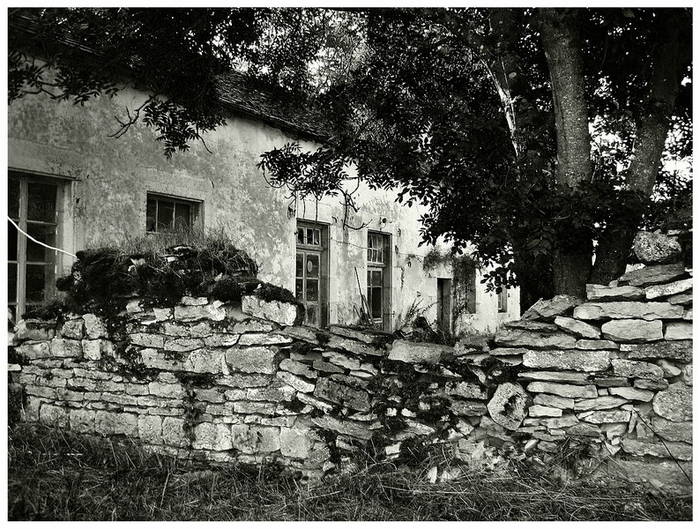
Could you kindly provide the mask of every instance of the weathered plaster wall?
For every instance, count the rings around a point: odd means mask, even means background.
[[[125,108],[136,107],[144,95],[128,89],[111,99],[101,98],[82,107],[51,101],[41,96],[28,96],[9,107],[9,168],[72,178],[69,201],[65,206],[66,225],[62,246],[73,251],[143,234],[146,223],[146,192],[163,193],[202,201],[204,226],[208,228],[224,226],[239,246],[247,251],[260,265],[260,279],[294,290],[295,218],[288,215],[289,200],[282,191],[269,188],[256,166],[261,153],[292,141],[286,133],[258,121],[235,117],[205,138],[211,154],[200,144],[193,145],[190,151],[165,159],[152,131],[138,125],[118,140],[108,136],[117,129],[114,116],[124,116]],[[330,263],[330,322],[355,321],[354,307],[361,305],[355,272],[356,267],[364,291],[366,279],[366,251],[367,229],[390,233],[392,240],[392,305],[395,322],[415,299],[422,299],[422,306],[431,306],[426,315],[430,322],[436,318],[437,277],[452,277],[449,267],[427,273],[423,271],[421,258],[429,249],[419,246],[419,207],[408,208],[395,203],[395,193],[361,188],[358,203],[361,210],[349,220],[353,226],[369,225],[361,230],[342,230],[343,209],[338,198],[326,198],[317,205],[310,201],[298,204],[296,215],[299,219],[316,220],[328,224],[331,240]],[[467,331],[493,330],[500,320],[518,318],[517,294],[513,295],[507,315],[496,314],[496,297],[480,287],[477,300],[478,312],[457,328]]]

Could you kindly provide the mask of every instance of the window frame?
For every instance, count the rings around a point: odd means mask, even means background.
[[[368,231],[367,242],[367,262],[368,266],[379,267],[386,267],[386,262],[385,253],[388,245],[386,244],[387,240],[386,234],[379,232],[374,232]],[[376,256],[381,255],[381,260],[375,260],[369,256]],[[372,243],[378,241],[381,243],[378,247]]]
[[[203,227],[203,201],[197,199],[178,196],[152,191],[147,191],[146,196],[146,234],[152,234],[152,235],[173,233],[175,230],[175,217],[176,207],[178,204],[190,207],[190,217],[188,229],[195,229]],[[171,230],[158,230],[158,201],[169,202],[173,203],[173,215],[172,220],[173,226]],[[155,219],[154,224],[155,230],[148,230],[148,204],[151,199],[156,201]]]
[[[8,168],[8,215],[19,227],[23,232],[30,233],[29,225],[53,227],[54,237],[54,244],[44,243],[59,248],[63,247],[64,231],[64,204],[72,179],[52,175],[35,173],[13,168]],[[51,259],[47,260],[45,255],[44,261],[30,261],[27,255],[29,240],[17,230],[17,242],[16,255],[14,260],[7,258],[6,265],[15,265],[16,283],[15,300],[10,302],[8,290],[8,307],[15,306],[15,320],[19,321],[27,311],[27,306],[36,306],[56,295],[55,281],[63,267],[63,254],[57,251],[44,248],[45,252],[52,253]],[[55,187],[55,198],[53,216],[54,221],[34,220],[28,219],[29,207],[29,184],[51,185]],[[28,274],[27,265],[34,266],[41,266],[48,270],[52,269],[48,277],[44,276],[43,300],[39,301],[27,300],[27,282]],[[19,183],[18,208],[16,218],[9,215],[9,186],[12,179]]]
[[[367,303],[368,316],[374,324],[380,324],[383,329],[388,331],[392,329],[391,315],[392,301],[391,297],[392,269],[392,257],[391,253],[392,243],[391,234],[386,232],[367,230],[366,239],[366,265],[367,275],[364,295]],[[373,291],[380,291],[380,316],[375,318],[372,314],[372,305],[374,298]],[[381,271],[381,286],[370,285],[372,271]],[[381,261],[376,260],[377,255],[381,255]],[[380,240],[381,246],[375,244]]]
[[[301,219],[297,219],[295,231],[295,274],[294,294],[296,298],[296,286],[297,280],[302,280],[302,299],[297,298],[302,304],[314,306],[316,311],[316,321],[312,323],[307,321],[305,316],[304,324],[323,328],[329,324],[329,263],[330,233],[328,224]],[[317,255],[319,259],[318,275],[314,277],[307,277],[306,264],[308,255]],[[317,280],[317,300],[310,302],[306,300],[308,280]],[[296,259],[301,254],[303,266],[301,277],[296,275]],[[318,244],[307,244],[307,230],[312,230],[312,241],[316,239],[314,233],[318,233]],[[304,243],[299,242],[299,229],[304,229]]]

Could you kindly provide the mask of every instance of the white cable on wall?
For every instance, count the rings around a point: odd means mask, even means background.
[[[26,237],[31,240],[35,243],[48,249],[59,252],[63,253],[72,257],[77,258],[76,255],[64,250],[46,244],[36,239],[27,233],[23,230],[8,216],[9,222],[21,233]]]

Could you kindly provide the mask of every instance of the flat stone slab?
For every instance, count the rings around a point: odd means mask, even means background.
[[[602,410],[617,408],[630,402],[624,398],[613,396],[600,396],[595,398],[579,400],[574,403],[574,410],[579,411]]]
[[[567,370],[590,372],[606,370],[610,365],[610,353],[604,350],[594,351],[574,350],[530,351],[523,355],[523,365],[527,367],[540,368],[555,368]]]
[[[623,319],[621,320],[615,320],[604,323],[601,327],[602,333],[605,338],[622,342],[650,342],[663,339],[663,323],[659,320],[650,321],[635,319]]]
[[[693,299],[693,295],[692,290],[671,296],[666,299],[667,302],[684,306],[692,305]],[[683,319],[686,319],[685,314]],[[692,307],[689,309],[692,310]]]
[[[519,378],[529,380],[538,380],[558,382],[563,382],[575,384],[581,384],[585,385],[590,383],[588,374],[582,372],[570,371],[525,371],[518,374]]]
[[[654,392],[652,391],[629,387],[612,387],[608,390],[612,396],[613,395],[621,397],[628,400],[647,402],[651,401],[654,396]]]
[[[562,316],[557,316],[554,321],[555,325],[564,330],[582,338],[596,339],[600,337],[600,330],[594,326],[576,319]]]
[[[616,350],[620,348],[620,347],[617,343],[610,340],[606,340],[578,339],[575,345],[575,349],[590,350]]]
[[[596,387],[592,385],[585,386],[536,381],[531,383],[527,387],[527,391],[535,393],[549,393],[563,397],[574,398],[596,398],[598,395]]]
[[[453,348],[446,346],[435,344],[418,342],[414,342],[403,340],[395,340],[391,346],[388,359],[408,363],[436,364],[445,359],[453,356]]]
[[[574,348],[576,341],[574,336],[564,333],[548,333],[515,329],[504,329],[497,333],[495,339],[496,343],[500,345],[541,348]]]
[[[666,389],[669,387],[668,381],[660,378],[661,379],[634,379],[634,387],[636,388],[649,390],[656,391]]]
[[[634,286],[644,286],[654,284],[666,283],[684,276],[686,272],[683,263],[676,263],[672,264],[664,264],[645,267],[625,273],[619,280],[619,284],[628,284]]]
[[[344,421],[333,417],[329,415],[324,415],[324,416],[312,418],[311,422],[321,429],[334,431],[343,435],[363,440],[370,440],[373,434],[373,430],[369,429],[368,425],[351,421]]]
[[[586,296],[589,301],[622,301],[639,300],[644,298],[644,290],[630,285],[613,287],[604,285],[592,284],[586,284]]]
[[[527,310],[520,319],[527,320],[548,319],[558,315],[564,314],[582,302],[578,297],[567,295],[557,295],[548,300],[540,299]]]
[[[673,459],[684,461],[690,461],[692,458],[692,445],[678,442],[670,442],[662,443],[642,441],[630,438],[624,438],[622,441],[622,448],[624,452],[638,456],[644,456],[648,455],[662,458]]]
[[[665,340],[692,340],[693,335],[692,330],[692,323],[686,322],[670,322],[665,326],[664,337]]]
[[[664,284],[648,286],[644,290],[646,299],[650,300],[658,298],[671,296],[683,293],[691,289],[693,285],[693,278],[688,278]]]
[[[611,410],[599,410],[581,413],[577,415],[580,420],[594,424],[626,423],[628,423],[631,417],[631,411],[620,409],[613,409]]]
[[[663,369],[657,365],[641,361],[621,359],[613,359],[612,363],[614,374],[620,376],[640,378],[653,379],[663,378],[664,374]]]
[[[627,352],[627,359],[657,359],[661,358],[671,360],[676,360],[688,363],[692,360],[692,340],[678,340],[676,341],[665,341],[643,344],[622,344],[620,348],[621,352]]]
[[[574,318],[585,320],[618,319],[627,319],[636,318],[646,320],[671,319],[678,319],[682,318],[684,309],[682,307],[665,302],[618,301],[620,302],[588,302],[579,306],[574,309]]]
[[[548,407],[554,407],[562,409],[573,409],[575,404],[573,398],[568,398],[544,393],[540,393],[535,395],[534,399],[534,403],[540,405]]]
[[[528,415],[531,417],[561,417],[563,413],[561,408],[543,406],[541,405],[532,405],[528,410]]]
[[[518,320],[504,323],[503,326],[507,328],[512,328],[528,330],[534,331],[555,332],[559,330],[559,327],[553,323],[551,323],[533,320]]]

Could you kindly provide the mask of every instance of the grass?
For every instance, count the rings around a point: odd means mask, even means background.
[[[166,457],[148,454],[129,442],[76,436],[54,430],[19,425],[9,428],[9,520],[689,520],[692,515],[691,497],[667,497],[633,485],[611,487],[600,484],[559,484],[544,476],[516,470],[511,473],[470,472],[456,480],[432,484],[426,478],[426,470],[433,465],[429,461],[413,471],[388,464],[367,466],[353,475],[336,477],[315,485],[307,484],[272,467],[251,468],[235,466],[215,469],[199,468]]]

